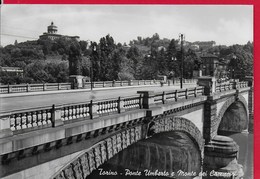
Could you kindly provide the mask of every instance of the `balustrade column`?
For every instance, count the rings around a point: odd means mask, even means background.
[[[118,99],[118,113],[121,113],[125,111],[124,104],[124,102],[121,98],[120,96]]]
[[[26,89],[27,92],[30,92],[31,91],[31,87],[30,84],[27,84]]]
[[[58,83],[58,90],[61,90],[61,85],[62,84]]]
[[[163,92],[162,99],[163,104],[166,104],[167,102],[166,96],[165,92]]]
[[[185,98],[188,99],[189,94],[188,93],[188,89],[186,89],[185,94]]]
[[[97,114],[98,110],[98,104],[97,103],[93,103],[93,100],[91,100],[89,108],[90,110],[90,118],[93,119],[98,117],[98,112]]]
[[[12,93],[12,86],[8,84],[8,93]]]
[[[143,100],[142,105],[143,103],[143,108],[146,109],[148,109],[155,105],[154,98],[154,92],[152,91],[137,91],[137,93],[142,95]]]
[[[117,86],[114,84],[116,83],[114,79],[112,82],[112,87],[113,87]]]
[[[131,80],[128,81],[128,86],[133,86],[133,81]]]
[[[61,119],[61,108],[57,108],[54,104],[52,107],[52,115],[51,113],[52,117],[52,127],[60,126],[64,124],[64,123]]]
[[[43,91],[46,91],[47,90],[47,86],[44,82],[43,87]]]
[[[12,115],[8,114],[3,114],[5,115],[1,115],[0,118],[0,138],[2,138],[13,135],[13,132],[11,131],[10,120],[10,116]]]
[[[194,91],[194,97],[197,97],[197,88],[195,86]]]
[[[198,80],[197,84],[200,86],[204,86],[204,89],[205,95],[210,95],[211,93],[215,93],[216,91],[216,81],[215,77],[199,77]]]

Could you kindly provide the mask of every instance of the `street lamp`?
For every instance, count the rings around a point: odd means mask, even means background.
[[[233,55],[231,61],[232,59],[232,79],[235,79],[235,65],[237,65],[237,56],[235,54]]]
[[[181,71],[180,86],[181,90],[183,87],[183,70],[184,58],[183,60],[184,57],[183,52],[183,48],[184,34],[180,34],[179,36],[181,41]]]
[[[91,62],[90,71],[90,75],[91,87],[91,91],[93,88],[93,60],[92,62],[93,58],[94,51],[95,53],[96,51],[96,44],[95,44],[91,42],[92,50],[91,54],[92,58],[92,60],[90,57],[90,64]]]
[[[175,81],[174,80],[175,74],[174,70],[169,73],[172,74],[173,86]],[[177,58],[176,57],[172,57],[171,60],[173,61],[177,61]]]

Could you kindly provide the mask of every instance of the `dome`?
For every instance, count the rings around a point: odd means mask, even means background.
[[[56,33],[57,31],[57,25],[56,27],[52,21],[50,26],[49,24],[47,31],[49,32],[47,33]]]

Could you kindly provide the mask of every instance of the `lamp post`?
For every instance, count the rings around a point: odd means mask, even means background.
[[[183,52],[183,48],[184,34],[180,34],[181,46],[181,71],[180,86],[181,90],[183,87],[183,70],[184,58],[183,60],[184,57]]]
[[[175,80],[174,82],[175,74],[174,70],[171,72],[170,73],[172,74],[173,86],[174,84]],[[173,61],[177,61],[177,58],[176,57],[172,57],[171,60]]]
[[[91,86],[91,90],[93,90],[93,60],[92,62],[93,58],[93,55],[96,51],[96,44],[95,44],[91,42],[92,50],[92,54],[91,52],[92,59],[90,60],[91,64],[90,69],[90,76]]]
[[[235,54],[233,55],[231,61],[232,59],[232,64],[231,62],[232,66],[232,79],[235,79],[235,65],[237,65],[237,56]]]

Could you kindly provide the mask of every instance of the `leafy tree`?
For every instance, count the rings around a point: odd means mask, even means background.
[[[111,67],[115,66],[116,61],[113,61],[112,54],[113,51],[115,50],[116,46],[114,42],[114,40],[109,34],[105,37],[102,37],[100,40],[99,44],[100,54],[100,80],[104,81],[107,80],[114,80],[114,78],[115,76],[111,74],[114,74],[113,70],[115,70]]]
[[[177,53],[177,41],[174,39],[173,38],[170,42],[169,46],[167,47],[166,54],[166,61],[167,65],[166,70],[166,74],[168,74],[169,76],[170,72],[171,72],[175,74],[175,77],[180,75],[180,66],[179,61],[181,60],[181,56]]]
[[[140,77],[140,72],[138,75],[138,67],[143,60],[142,54],[141,53],[137,47],[136,46],[132,46],[128,51],[126,55],[126,56],[129,60],[129,68],[130,66],[133,72],[134,77],[137,79]]]
[[[68,56],[69,62],[69,74],[72,75],[81,75],[82,73],[82,54],[79,43],[75,40],[73,41],[71,41],[69,48],[69,58]]]

